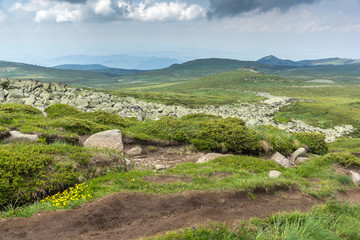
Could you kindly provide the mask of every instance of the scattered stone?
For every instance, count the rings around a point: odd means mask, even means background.
[[[269,173],[269,177],[272,178],[278,178],[282,173],[279,171],[275,170],[271,170]]]
[[[127,155],[132,156],[140,155],[142,152],[142,148],[140,147],[136,147],[129,149],[126,153]]]
[[[357,173],[353,171],[350,171],[350,172],[352,179],[353,182],[355,186],[359,187],[360,185],[360,174]]]
[[[114,130],[110,130],[102,132],[100,132],[90,136],[84,143],[84,147],[88,147],[107,148],[116,150],[122,152],[124,148],[123,145],[122,139],[121,130],[115,129]]]
[[[307,152],[305,148],[301,148],[297,149],[295,152],[294,151],[291,155],[289,159],[293,164],[297,158],[300,157],[307,157]]]
[[[163,165],[161,164],[160,164],[156,165],[155,164],[155,169],[158,170],[163,170],[167,168]]]
[[[39,140],[39,139],[38,135],[24,134],[18,131],[10,131],[10,136],[6,139],[5,140],[6,142],[21,141],[26,141],[35,142]]]
[[[275,161],[275,163],[282,166],[287,168],[291,168],[292,166],[291,162],[285,157],[281,154],[281,153],[278,152],[274,153],[271,157],[271,159]]]
[[[216,153],[209,153],[205,155],[201,157],[200,157],[196,163],[205,163],[220,157],[226,156],[230,156],[227,154],[227,155]]]

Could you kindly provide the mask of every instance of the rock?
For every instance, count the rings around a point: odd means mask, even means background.
[[[122,130],[114,129],[114,130],[110,130],[102,132],[100,132],[90,136],[84,143],[85,148],[86,147],[90,147],[105,148],[114,149],[119,151],[122,152],[124,147],[123,146],[121,131]]]
[[[24,134],[18,131],[10,131],[10,136],[6,139],[5,140],[6,142],[21,141],[26,141],[35,142],[39,140],[39,139],[38,135]]]
[[[142,148],[140,147],[136,147],[129,149],[126,153],[127,155],[132,156],[140,155],[142,152]]]
[[[155,169],[158,170],[163,170],[167,168],[163,165],[161,164],[160,164],[156,165],[155,164]]]
[[[278,178],[282,173],[280,171],[272,170],[269,172],[269,177],[272,178]]]
[[[352,179],[353,182],[355,186],[359,187],[360,185],[360,174],[357,173],[353,171],[350,171],[350,172]]]
[[[308,157],[298,157],[295,161],[294,163],[297,165],[301,164],[309,159]]]
[[[14,99],[23,98],[24,94],[23,96],[23,91],[19,89],[12,89],[10,90],[9,91],[9,92],[7,96],[8,99]]]
[[[196,163],[205,163],[220,157],[226,156],[230,156],[228,155],[227,155],[216,153],[209,153],[205,155],[201,157],[200,157]]]
[[[288,159],[278,152],[274,153],[271,157],[271,159],[275,161],[276,164],[283,166],[287,168],[291,168],[292,166],[291,162],[288,160],[290,159]]]
[[[305,148],[301,148],[297,149],[295,152],[294,151],[291,155],[289,159],[293,164],[297,158],[300,157],[307,157],[307,152]]]

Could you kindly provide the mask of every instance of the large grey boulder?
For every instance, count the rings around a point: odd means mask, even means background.
[[[6,140],[5,138],[5,142],[22,141],[26,141],[35,142],[39,140],[39,139],[38,135],[24,134],[18,131],[10,131],[10,135]]]
[[[357,173],[353,171],[350,171],[350,172],[352,179],[353,182],[355,186],[359,187],[360,185],[360,174]]]
[[[297,158],[302,157],[307,157],[307,152],[305,148],[301,148],[297,149],[295,152],[294,151],[291,155],[289,159],[293,164]]]
[[[105,131],[104,132],[100,132],[90,136],[84,143],[85,148],[86,147],[90,147],[105,148],[114,149],[118,151],[122,152],[124,148],[122,140],[121,130],[115,129],[111,130]]]
[[[226,155],[217,153],[209,153],[205,155],[201,157],[200,157],[196,163],[205,163],[220,157],[227,156],[229,156],[229,154]]]
[[[281,154],[281,153],[278,152],[274,153],[271,157],[271,159],[275,161],[276,164],[283,166],[287,168],[291,168],[292,167],[292,163],[285,157]]]

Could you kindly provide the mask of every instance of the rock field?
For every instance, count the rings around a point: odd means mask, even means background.
[[[221,106],[205,106],[193,109],[180,106],[168,106],[163,104],[147,102],[130,97],[122,98],[103,92],[80,88],[70,87],[65,84],[59,83],[42,83],[37,81],[25,80],[27,81],[0,79],[0,102],[27,104],[35,107],[43,111],[46,107],[56,103],[68,104],[75,107],[79,110],[86,112],[96,111],[100,110],[112,113],[116,113],[124,117],[135,117],[140,120],[151,119],[159,119],[165,116],[170,116],[181,117],[188,114],[197,113],[204,113],[218,115],[225,117],[230,117],[241,118],[246,122],[248,126],[265,125],[273,125],[289,132],[304,132],[306,131],[323,133],[326,137],[326,141],[330,142],[343,135],[352,132],[354,129],[351,125],[337,126],[331,129],[323,129],[311,126],[299,120],[294,120],[286,124],[276,124],[273,120],[273,114],[277,112],[282,107],[289,105],[293,102],[300,101],[310,101],[285,97],[272,96],[271,94],[258,92],[257,94],[268,99],[256,104],[240,104],[232,106],[227,105]]]

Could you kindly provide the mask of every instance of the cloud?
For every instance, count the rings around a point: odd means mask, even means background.
[[[228,17],[232,17],[249,13],[261,13],[270,11],[274,9],[278,9],[283,12],[287,11],[289,9],[294,6],[301,4],[313,4],[319,0],[220,0],[222,1],[216,0],[209,0],[210,5],[206,15],[210,18],[217,17],[217,18]]]
[[[131,20],[138,21],[178,21],[191,20],[206,16],[206,10],[199,5],[195,4],[187,4],[186,2],[176,1],[165,1],[143,0],[140,2],[135,2],[131,0],[30,0],[26,3],[18,2],[11,7],[12,11],[23,11],[35,15],[34,20],[37,22],[71,22],[94,21],[127,21]]]

